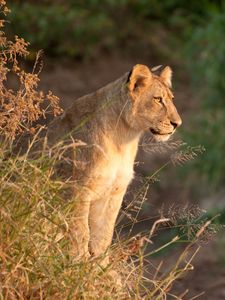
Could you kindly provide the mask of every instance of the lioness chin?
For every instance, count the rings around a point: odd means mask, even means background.
[[[132,70],[113,82],[95,92],[75,100],[71,106],[65,111],[63,115],[57,118],[50,124],[47,134],[49,145],[59,140],[69,136],[75,139],[81,140],[88,146],[75,149],[73,177],[74,183],[74,215],[72,229],[72,241],[73,253],[79,259],[90,256],[99,256],[106,251],[111,242],[115,223],[126,190],[133,177],[133,166],[140,137],[146,131],[150,131],[156,141],[166,141],[181,124],[181,119],[173,102],[173,95],[171,89],[171,78],[172,72],[169,67],[165,67],[159,76],[154,75],[147,66],[138,64],[134,66]]]

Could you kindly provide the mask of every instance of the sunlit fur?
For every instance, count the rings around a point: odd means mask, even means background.
[[[95,92],[75,100],[62,116],[55,119],[50,125],[48,131],[48,139],[50,145],[66,137],[70,137],[81,140],[88,145],[75,149],[73,177],[74,182],[74,220],[72,228],[73,233],[72,246],[74,255],[79,259],[92,255],[97,256],[105,252],[111,243],[115,222],[126,190],[133,177],[133,166],[138,147],[139,138],[145,131],[150,130],[156,140],[161,141],[167,140],[170,136],[182,122],[173,103],[173,95],[170,89],[171,83],[171,70],[168,66],[163,70],[160,76],[153,75],[145,65],[135,65],[131,71],[120,78]]]
[[[140,87],[136,86],[136,88],[130,90],[130,95],[132,104],[128,113],[127,111],[127,121],[134,130],[141,131],[150,130],[157,141],[166,141],[175,131],[177,127],[181,125],[181,119],[173,103],[173,94],[170,88],[171,82],[171,70],[166,67],[162,73],[163,76],[158,76],[154,75],[144,66],[137,65],[145,69],[145,77],[141,76],[140,73],[134,75],[134,80],[138,80]],[[169,77],[165,77],[166,74]]]

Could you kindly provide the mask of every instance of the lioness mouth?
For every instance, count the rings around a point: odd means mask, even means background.
[[[152,128],[150,128],[151,133],[155,135],[167,135],[172,134],[172,132],[166,133],[161,133],[158,131]]]

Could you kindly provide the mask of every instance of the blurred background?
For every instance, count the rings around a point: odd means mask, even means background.
[[[173,70],[173,87],[176,105],[183,119],[183,125],[173,140],[182,140],[192,147],[203,145],[206,151],[193,160],[180,167],[175,167],[171,164],[159,174],[159,180],[150,187],[146,204],[142,216],[153,216],[162,207],[187,207],[187,203],[205,209],[210,216],[220,213],[218,223],[225,224],[225,82],[224,72],[225,68],[225,1],[193,0],[166,0],[162,1],[152,0],[69,0],[7,1],[12,13],[8,17],[9,22],[7,26],[8,33],[12,36],[17,35],[30,42],[30,55],[27,62],[28,69],[34,60],[37,50],[44,49],[44,67],[41,77],[41,89],[52,90],[61,100],[61,105],[65,108],[78,97],[95,90],[119,77],[137,63],[143,63],[151,67],[159,65],[169,65]],[[208,296],[204,296],[200,299],[225,300],[225,244],[224,231],[220,231],[215,239],[202,247],[203,248],[196,261],[196,269],[176,288],[184,287],[196,291],[207,289]],[[168,154],[158,155],[141,149],[136,161],[140,162],[136,168],[137,178],[141,176],[150,176],[168,160]],[[138,184],[137,179],[133,186]],[[146,223],[139,225],[145,227]]]

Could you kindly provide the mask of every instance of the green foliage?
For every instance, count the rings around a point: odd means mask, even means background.
[[[77,56],[89,55],[90,51],[94,51],[99,47],[106,47],[111,41],[102,38],[111,35],[112,25],[109,19],[103,14],[99,13],[95,13],[92,11],[78,6],[74,8],[57,4],[52,4],[51,6],[43,5],[37,5],[25,2],[20,4],[14,4],[11,8],[10,20],[12,33],[21,35],[33,45],[34,50],[41,48],[46,49],[50,55],[53,54],[66,54],[70,56]]]
[[[10,23],[9,30],[14,34],[21,35],[32,44],[33,50],[43,49],[50,55],[66,55],[78,58],[85,58],[94,57],[105,51],[113,51],[116,47],[123,48],[130,45],[130,40],[134,43],[142,39],[146,45],[151,39],[151,30],[154,30],[154,24],[166,25],[168,29],[174,26],[180,26],[185,20],[192,21],[199,16],[204,15],[206,8],[209,9],[211,5],[209,0],[194,1],[174,0],[159,1],[155,0],[122,0],[118,1],[110,0],[62,1],[44,0],[36,2],[34,1],[16,1],[14,0],[10,6],[12,12],[9,17]],[[218,0],[213,3],[220,3]]]
[[[217,187],[223,184],[225,180],[225,160],[224,158],[225,144],[224,130],[225,126],[225,101],[224,103],[225,89],[224,73],[225,63],[225,42],[224,38],[225,18],[225,10],[220,10],[215,7],[199,25],[193,28],[188,45],[188,50],[190,73],[195,85],[195,89],[201,102],[201,113],[196,115],[194,119],[193,127],[191,128],[192,132],[190,135],[191,139],[197,141],[205,146],[206,150],[205,156],[197,162],[198,169],[210,185]]]

